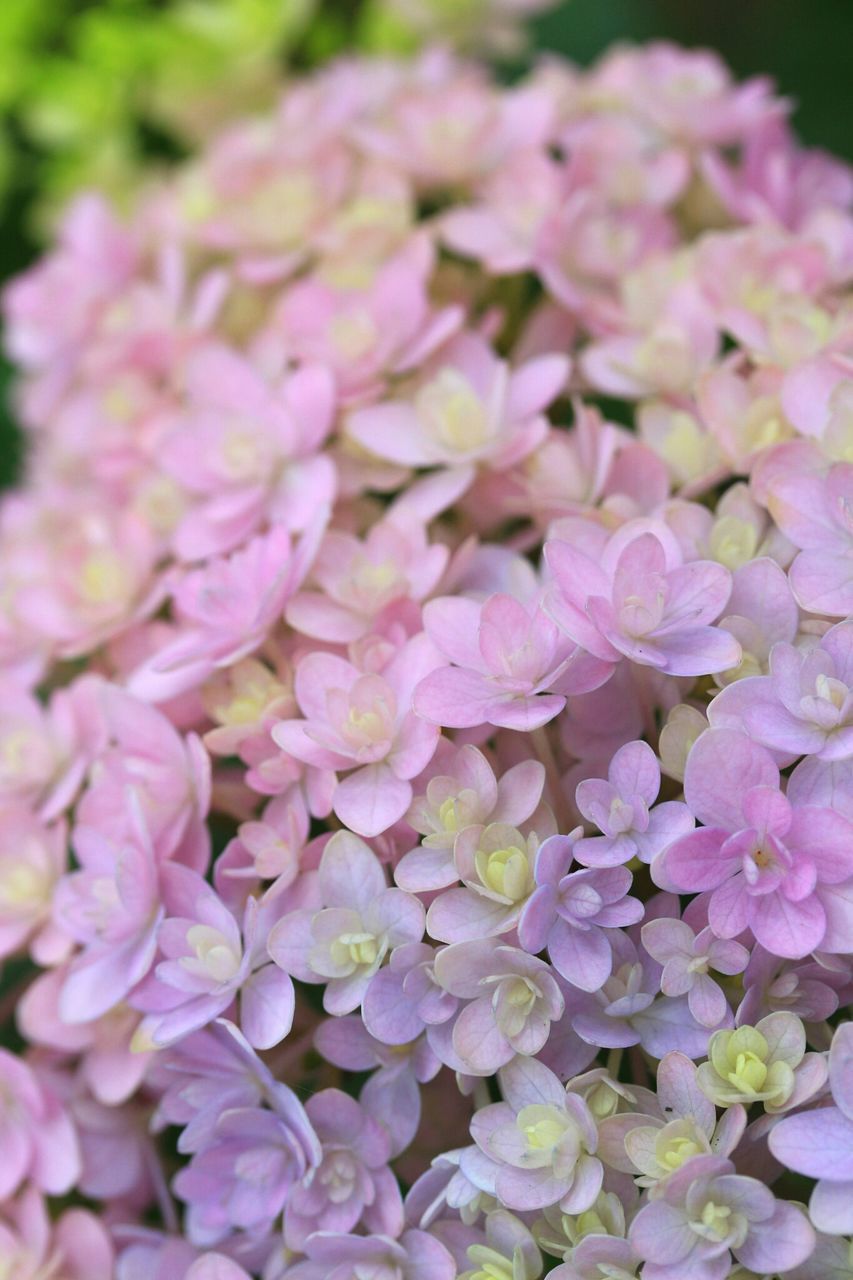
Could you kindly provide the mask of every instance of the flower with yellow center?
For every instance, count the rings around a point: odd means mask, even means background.
[[[641,437],[662,459],[678,484],[686,484],[710,472],[718,458],[716,442],[693,414],[658,402],[652,402],[639,410],[639,424]]]
[[[18,858],[0,858],[0,919],[10,917],[38,918],[49,909],[54,881],[45,867],[31,861],[24,850]]]
[[[526,1148],[521,1161],[525,1167],[534,1168],[548,1167],[553,1161],[555,1150],[572,1128],[571,1120],[567,1113],[553,1106],[534,1103],[521,1108],[516,1117],[516,1126],[524,1137]]]
[[[330,949],[333,961],[340,967],[351,965],[353,969],[362,966],[372,966],[376,961],[379,950],[378,940],[373,934],[364,931],[343,933],[333,941]]]
[[[364,308],[352,310],[338,314],[331,321],[329,327],[329,339],[337,354],[346,361],[353,362],[363,359],[375,348],[379,337],[379,331],[371,315]]]
[[[282,174],[255,191],[250,199],[232,211],[234,220],[252,242],[259,246],[270,249],[297,248],[302,243],[315,220],[320,206],[320,198],[315,177],[308,169],[295,170]]]
[[[89,553],[81,563],[77,576],[77,593],[82,603],[95,607],[113,604],[120,605],[127,595],[127,577],[126,568],[120,556],[115,552],[107,548],[100,548]]]
[[[739,443],[743,454],[748,455],[789,438],[795,433],[785,417],[777,398],[768,396],[758,396],[751,404],[740,426],[739,435]]]
[[[205,711],[218,725],[237,728],[259,724],[268,708],[275,702],[287,696],[290,691],[270,669],[254,658],[246,658],[237,663],[226,672],[218,673],[202,687],[201,695]]]
[[[636,1182],[639,1187],[652,1187],[668,1177],[695,1156],[712,1154],[708,1133],[702,1130],[693,1118],[684,1116],[659,1127],[652,1125],[642,1125],[629,1131],[625,1138],[625,1148],[627,1155],[639,1172]]]
[[[219,985],[232,981],[239,972],[242,962],[241,950],[231,942],[218,930],[210,925],[196,924],[187,929],[186,939],[192,950],[192,954],[181,958],[181,966],[190,973],[213,981]]]
[[[251,421],[245,421],[235,418],[225,432],[220,444],[219,455],[225,477],[234,483],[249,483],[262,479],[266,470],[266,452]]]
[[[483,893],[507,904],[518,904],[527,899],[535,887],[532,868],[533,852],[527,839],[517,830],[504,824],[492,824],[484,829],[474,859],[475,869]]]
[[[716,1032],[709,1043],[709,1060],[697,1069],[697,1082],[713,1103],[724,1107],[762,1101],[768,1111],[780,1110],[792,1095],[795,1082],[794,1070],[802,1061],[805,1051],[805,1036],[801,1021],[792,1014],[777,1012],[760,1021],[756,1026],[742,1026],[733,1031],[725,1030]]]
[[[345,599],[352,607],[365,614],[373,615],[397,598],[407,594],[408,582],[398,565],[390,558],[377,562],[362,554],[357,554],[350,564],[345,587]]]
[[[691,1229],[705,1239],[710,1241],[721,1242],[730,1238],[737,1225],[737,1217],[729,1206],[709,1201],[703,1207],[699,1219],[690,1222]]]
[[[546,1208],[542,1217],[534,1224],[533,1234],[544,1251],[557,1256],[568,1255],[575,1246],[588,1235],[625,1237],[625,1212],[621,1201],[615,1193],[601,1191],[590,1209],[576,1215],[565,1214],[557,1205]],[[614,1273],[613,1280],[622,1280],[622,1275]]]
[[[487,445],[494,432],[487,409],[466,377],[455,369],[446,367],[417,392],[415,399],[415,409],[428,434],[438,445],[454,454],[472,454]]]
[[[514,1276],[512,1260],[507,1258],[485,1245],[471,1245],[467,1251],[469,1260],[475,1264],[473,1269],[460,1273],[459,1280],[514,1280]]]
[[[669,1172],[677,1170],[688,1160],[697,1155],[710,1151],[709,1144],[700,1142],[698,1135],[669,1133],[671,1126],[667,1125],[661,1132],[656,1142],[655,1154],[660,1166]]]
[[[709,549],[712,557],[718,562],[733,571],[754,558],[758,544],[758,531],[754,524],[733,515],[725,515],[717,519],[712,529],[709,541]]]

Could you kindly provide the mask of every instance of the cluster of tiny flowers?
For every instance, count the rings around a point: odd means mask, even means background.
[[[54,250],[5,292],[7,345],[21,372],[15,400],[29,438],[26,480],[0,505],[0,928],[7,1048],[0,1051],[0,1276],[16,1280],[585,1280],[844,1280],[853,1270],[853,764],[853,174],[837,160],[797,144],[770,83],[735,84],[714,56],[656,44],[613,50],[587,72],[549,58],[512,87],[439,48],[408,62],[346,59],[288,87],[274,115],[237,124],[144,195],[126,222],[91,195],[70,207]]]

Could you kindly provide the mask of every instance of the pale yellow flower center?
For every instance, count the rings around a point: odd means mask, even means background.
[[[350,963],[356,966],[369,966],[375,963],[379,950],[379,944],[376,936],[368,932],[354,932],[341,934],[331,945],[331,956],[334,963],[340,967]]]
[[[518,846],[511,846],[488,853],[479,850],[476,857],[477,867],[482,883],[488,888],[513,902],[518,902],[527,896],[530,890],[530,867],[526,850]]]
[[[415,401],[416,410],[432,436],[443,445],[455,452],[466,453],[482,447],[489,439],[491,432],[486,408],[466,378],[454,369],[444,368],[418,392]]]
[[[85,602],[94,605],[101,605],[122,599],[126,591],[126,569],[120,557],[113,551],[106,549],[91,552],[81,564],[78,575],[78,591]]]
[[[196,970],[200,967],[210,978],[219,983],[225,983],[234,978],[240,968],[241,955],[228,941],[220,931],[210,926],[198,924],[190,927],[187,931],[187,940],[195,955],[181,960],[184,967]]]

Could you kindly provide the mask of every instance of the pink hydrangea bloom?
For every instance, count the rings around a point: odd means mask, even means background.
[[[500,1078],[505,1101],[480,1108],[472,1123],[472,1135],[478,1147],[488,1158],[491,1168],[487,1176],[492,1192],[510,1209],[533,1210],[556,1204],[566,1213],[581,1213],[592,1205],[602,1185],[603,1167],[596,1157],[597,1129],[592,1115],[580,1096],[567,1091],[554,1074],[534,1059],[517,1059],[502,1070]]]
[[[766,501],[769,511],[785,535],[800,550],[791,568],[791,584],[802,608],[836,617],[847,617],[853,610],[853,532],[849,513],[853,499],[853,468],[849,463],[839,462],[827,469],[820,466],[821,459],[817,456],[806,470],[796,464],[784,469],[778,467],[765,480]]]
[[[113,1280],[114,1252],[108,1231],[93,1214],[83,1209],[68,1209],[52,1224],[45,1203],[34,1187],[28,1187],[15,1201],[6,1201],[6,1211],[0,1221],[0,1255],[16,1280],[35,1280],[59,1268],[61,1275],[69,1280]]]
[[[536,601],[527,606],[510,596],[496,593],[481,604],[463,597],[443,598],[428,603],[424,610],[424,625],[437,647],[454,665],[439,666],[422,681],[415,693],[415,707],[420,715],[434,723],[463,728],[489,723],[497,726],[530,731],[548,722],[564,708],[566,692],[583,692],[601,682],[608,669],[595,661],[577,661],[577,647],[563,637]]]
[[[853,755],[853,696],[848,689],[853,683],[853,624],[843,621],[827,631],[814,646],[805,650],[780,642],[771,649],[768,675],[742,679],[722,691],[713,703],[713,724],[744,729],[757,742],[776,751],[786,760],[807,755],[821,761],[842,760]]]
[[[576,788],[576,803],[581,814],[601,830],[602,836],[581,838],[574,847],[574,856],[586,866],[615,866],[638,856],[643,862],[651,862],[657,853],[693,827],[693,818],[687,806],[677,801],[666,802],[653,808],[660,786],[660,770],[657,759],[648,744],[638,741],[624,745],[613,756],[608,773],[608,780],[586,779]]]
[[[164,914],[160,883],[160,868],[148,831],[140,820],[135,831],[112,839],[94,827],[78,826],[75,833],[75,849],[80,867],[61,882],[54,898],[55,921],[81,948],[68,969],[60,996],[60,1016],[67,1022],[87,1022],[102,1015],[124,1000],[149,971],[156,952],[158,930]]]
[[[565,1004],[558,985],[545,962],[491,939],[457,943],[440,951],[435,959],[434,981],[452,996],[467,1002],[454,1021],[452,1033],[453,1050],[467,1071],[474,1074],[493,1073],[496,1063],[503,1066],[516,1055],[535,1055],[548,1039],[550,1025],[562,1016]]]
[[[74,1186],[81,1174],[81,1161],[78,1137],[67,1110],[46,1079],[42,1080],[36,1070],[4,1048],[0,1053],[0,1078],[3,1088],[3,1107],[0,1120],[4,1157],[0,1178],[0,1195],[4,1200],[12,1195],[27,1181],[49,1196],[64,1195]]]
[[[853,1061],[853,1024],[847,1023],[836,1028],[829,1054],[829,1077],[834,1105],[801,1112],[785,1119],[772,1129],[769,1141],[773,1155],[788,1167],[818,1179],[810,1203],[810,1216],[817,1229],[834,1234],[850,1233],[853,1216],[851,1186],[853,1179],[853,1162],[851,1158],[853,1131],[853,1096],[851,1092]]]
[[[747,967],[749,952],[740,943],[718,937],[709,926],[695,934],[689,924],[682,920],[660,917],[647,923],[642,932],[643,946],[654,959],[663,965],[660,989],[668,996],[687,995],[689,1009],[698,1023],[715,1028],[725,1019],[728,1009],[725,993],[709,974],[708,969],[727,975],[741,973]]]
[[[710,924],[719,937],[734,938],[750,927],[758,941],[775,954],[796,958],[818,949],[846,949],[853,880],[853,828],[841,814],[813,806],[794,807],[778,789],[779,773],[770,753],[735,730],[719,728],[705,732],[690,753],[684,780],[687,804],[705,826],[674,841],[655,861],[653,874],[657,882],[670,889],[689,884],[691,891],[712,891],[708,909]]]
[[[294,690],[305,719],[279,722],[272,734],[279,747],[308,764],[324,770],[347,771],[347,777],[337,782],[331,802],[338,817],[361,836],[376,836],[403,816],[412,801],[411,779],[425,768],[435,751],[440,731],[410,709],[412,691],[422,677],[441,661],[429,637],[422,633],[402,645],[381,672],[363,671],[341,657],[321,652],[311,653],[298,665]]]
[[[302,1249],[315,1232],[352,1232],[360,1222],[368,1232],[374,1231],[396,1239],[403,1226],[403,1206],[399,1187],[387,1164],[391,1151],[387,1131],[350,1097],[337,1089],[329,1089],[315,1095],[306,1103],[306,1113],[322,1146],[322,1159],[310,1180],[297,1186],[288,1201],[285,1216],[285,1238],[290,1249]]]
[[[814,1235],[804,1215],[795,1206],[775,1200],[771,1191],[758,1180],[737,1175],[731,1162],[709,1154],[692,1158],[666,1182],[661,1198],[646,1203],[632,1223],[629,1240],[656,1280],[667,1280],[683,1272],[686,1265],[699,1280],[721,1275],[718,1258],[731,1252],[742,1265],[765,1273],[798,1265],[809,1255],[814,1243]]]
[[[13,407],[29,437],[22,481],[0,501],[0,1040],[0,1139],[0,1277],[26,1280],[406,1280],[636,1280],[823,1280],[849,1271],[853,946],[852,492],[853,429],[853,181],[846,165],[800,145],[770,81],[735,82],[716,54],[659,43],[615,46],[587,68],[550,56],[512,86],[454,48],[510,49],[539,0],[383,0],[370,14],[409,33],[413,57],[347,56],[290,77],[267,108],[271,65],[179,107],[194,151],[127,196],[120,219],[95,195],[69,206],[43,259],[3,293],[6,347],[17,366]]]
[[[194,560],[228,551],[245,543],[262,522],[270,521],[296,533],[310,526],[317,508],[332,503],[335,487],[335,470],[328,456],[319,451],[332,426],[335,398],[331,376],[324,366],[303,366],[279,387],[268,387],[255,370],[224,347],[211,346],[196,353],[187,368],[188,408],[163,444],[164,468],[191,497],[191,505],[174,532],[174,546],[181,559]]]
[[[350,643],[381,627],[383,619],[399,612],[406,601],[420,602],[434,590],[447,564],[449,550],[441,544],[429,545],[423,525],[405,517],[403,513],[393,514],[374,524],[363,540],[341,531],[330,531],[324,538],[311,568],[311,582],[314,588],[298,592],[287,605],[286,616],[289,623],[305,635],[334,643]]]
[[[285,1274],[287,1280],[358,1280],[358,1274],[374,1274],[388,1280],[453,1280],[457,1270],[452,1255],[438,1239],[421,1230],[409,1229],[397,1241],[385,1235],[356,1236],[334,1233],[316,1233],[306,1244],[306,1260],[289,1267]]]
[[[740,662],[740,647],[731,635],[711,625],[725,608],[731,589],[731,576],[723,566],[706,560],[684,564],[676,542],[664,527],[642,523],[624,527],[603,545],[582,547],[559,539],[547,542],[545,555],[554,580],[548,608],[563,633],[603,664],[614,666],[624,657],[672,675],[697,675],[722,671]]]
[[[546,947],[556,969],[567,981],[585,991],[594,991],[602,987],[610,975],[612,967],[610,929],[635,923],[643,917],[642,903],[626,895],[631,883],[631,873],[621,866],[568,872],[577,843],[572,837],[552,836],[542,844],[537,852],[534,870],[536,889],[524,906],[518,924],[519,939],[526,950],[534,954]]]
[[[301,981],[326,983],[324,1005],[330,1013],[344,1014],[359,1006],[369,983],[390,950],[421,939],[424,926],[424,910],[417,898],[399,889],[388,888],[383,868],[367,845],[349,832],[339,832],[325,847],[318,871],[319,909],[304,908],[284,916],[270,931],[268,947],[275,964]]]
[[[406,466],[432,466],[469,467],[478,462],[503,470],[530,452],[543,439],[547,426],[542,411],[556,398],[568,377],[569,363],[560,355],[542,356],[513,370],[497,359],[484,341],[472,334],[458,337],[436,362],[433,377],[425,378],[413,393],[411,401],[391,402],[360,410],[351,417],[347,429],[360,444],[378,456]]]
[[[139,1044],[168,1045],[199,1029],[226,1011],[239,995],[240,1025],[250,1044],[259,1049],[270,1049],[287,1035],[293,1022],[295,997],[290,977],[271,963],[266,940],[273,922],[286,912],[299,908],[304,900],[312,897],[310,881],[299,893],[273,892],[260,902],[250,895],[246,904],[242,926],[198,873],[174,863],[163,871],[163,898],[167,915],[158,928],[157,943],[163,958],[155,967],[152,976],[134,996],[134,1005],[147,1013],[138,1031]]]

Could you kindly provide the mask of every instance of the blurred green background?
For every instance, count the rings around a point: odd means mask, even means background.
[[[123,177],[143,158],[167,161],[190,147],[199,122],[184,109],[188,101],[216,103],[219,94],[207,91],[227,73],[235,101],[248,103],[275,80],[279,64],[306,66],[350,43],[358,30],[369,40],[376,34],[360,21],[367,0],[0,0],[0,284],[32,261],[49,231],[48,210],[77,185],[83,172],[95,170],[116,190],[128,189]],[[614,41],[660,38],[716,48],[739,76],[768,73],[796,104],[796,124],[803,139],[853,159],[853,79],[848,68],[853,40],[853,0],[569,0],[533,23],[533,42],[537,49],[558,51],[585,65]],[[21,451],[8,396],[10,369],[0,362],[0,486],[10,483],[20,469]]]

